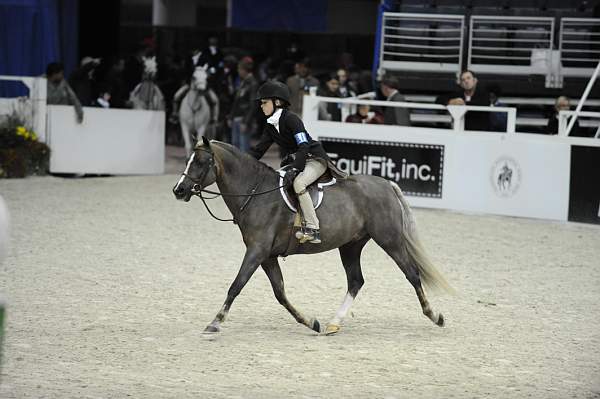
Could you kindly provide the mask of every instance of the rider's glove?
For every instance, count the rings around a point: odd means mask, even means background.
[[[293,185],[294,180],[298,174],[299,170],[295,168],[292,168],[287,170],[283,178],[283,186],[287,188]]]

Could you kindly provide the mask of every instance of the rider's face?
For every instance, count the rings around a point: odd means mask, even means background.
[[[261,109],[264,115],[268,117],[272,115],[274,111],[274,107],[273,100],[269,99],[262,99],[261,102]]]

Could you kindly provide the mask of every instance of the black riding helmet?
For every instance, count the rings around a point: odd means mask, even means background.
[[[281,100],[289,105],[290,103],[290,91],[287,85],[281,82],[277,81],[268,81],[261,85],[258,90],[256,100],[271,99],[276,98]]]

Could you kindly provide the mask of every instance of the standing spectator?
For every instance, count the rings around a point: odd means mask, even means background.
[[[248,151],[250,147],[250,140],[253,130],[257,108],[256,105],[256,93],[258,88],[258,84],[252,73],[253,67],[253,61],[251,57],[243,57],[238,64],[238,74],[240,78],[240,84],[235,94],[230,117],[231,121],[231,128],[232,144],[244,152]]]
[[[343,68],[339,68],[337,71],[337,76],[339,83],[339,90],[342,98],[352,97],[356,97],[356,92],[355,88],[351,87],[351,83],[348,79],[348,74],[347,70]]]
[[[407,108],[393,107],[385,107],[384,114],[384,124],[389,125],[395,125],[410,126],[410,121],[409,111]],[[405,101],[404,96],[399,93],[399,83],[398,79],[392,76],[384,76],[381,82],[381,91],[388,101],[401,102]]]
[[[460,85],[462,90],[451,95],[452,96],[439,97],[437,102],[447,105],[465,105],[490,106],[490,97],[487,91],[482,87],[478,87],[478,80],[473,72],[469,70],[464,70],[460,76]],[[465,130],[489,131],[490,127],[490,120],[487,112],[468,111],[465,115]]]
[[[80,67],[74,70],[71,74],[68,81],[69,84],[83,106],[88,106],[92,105],[94,96],[93,90],[94,76],[94,70],[100,64],[100,59],[95,59],[88,56],[81,59]]]
[[[111,93],[111,101],[110,99],[111,108],[126,108],[126,102],[130,93],[125,91],[125,84],[123,78],[123,74],[125,62],[123,58],[117,58],[112,61],[106,74],[104,80],[103,85],[107,91]]]
[[[319,105],[319,120],[337,121],[341,121],[341,104],[332,102],[321,102]],[[318,89],[317,94],[318,96],[327,97],[341,98],[342,96],[339,89],[340,88],[340,84],[338,80],[337,74],[333,73],[328,76],[324,86]]]
[[[545,132],[548,134],[554,135],[558,134],[559,120],[559,112],[564,110],[565,111],[570,110],[570,99],[565,96],[560,96],[556,99],[553,114],[549,117]],[[569,134],[570,136],[583,137],[579,124],[577,120],[575,120],[574,124]]]
[[[298,115],[302,115],[303,99],[304,95],[309,93],[309,89],[312,87],[318,87],[319,81],[311,75],[310,68],[310,60],[306,58],[301,61],[297,62],[295,66],[295,74],[287,79],[287,85],[291,92],[290,102],[291,104],[289,109]]]
[[[64,78],[64,68],[62,64],[57,62],[49,63],[46,69],[47,87],[47,104],[52,105],[74,105],[78,123],[83,123],[83,111],[81,103],[67,82]]]

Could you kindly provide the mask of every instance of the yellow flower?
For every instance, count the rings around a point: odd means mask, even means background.
[[[31,140],[33,141],[37,141],[37,139],[38,139],[36,134],[35,133],[31,133]]]
[[[25,131],[23,135],[23,136],[26,140],[29,139],[30,135],[28,131]]]
[[[26,134],[26,128],[23,126],[18,126],[17,129],[17,134],[20,135],[24,135],[25,132]]]

